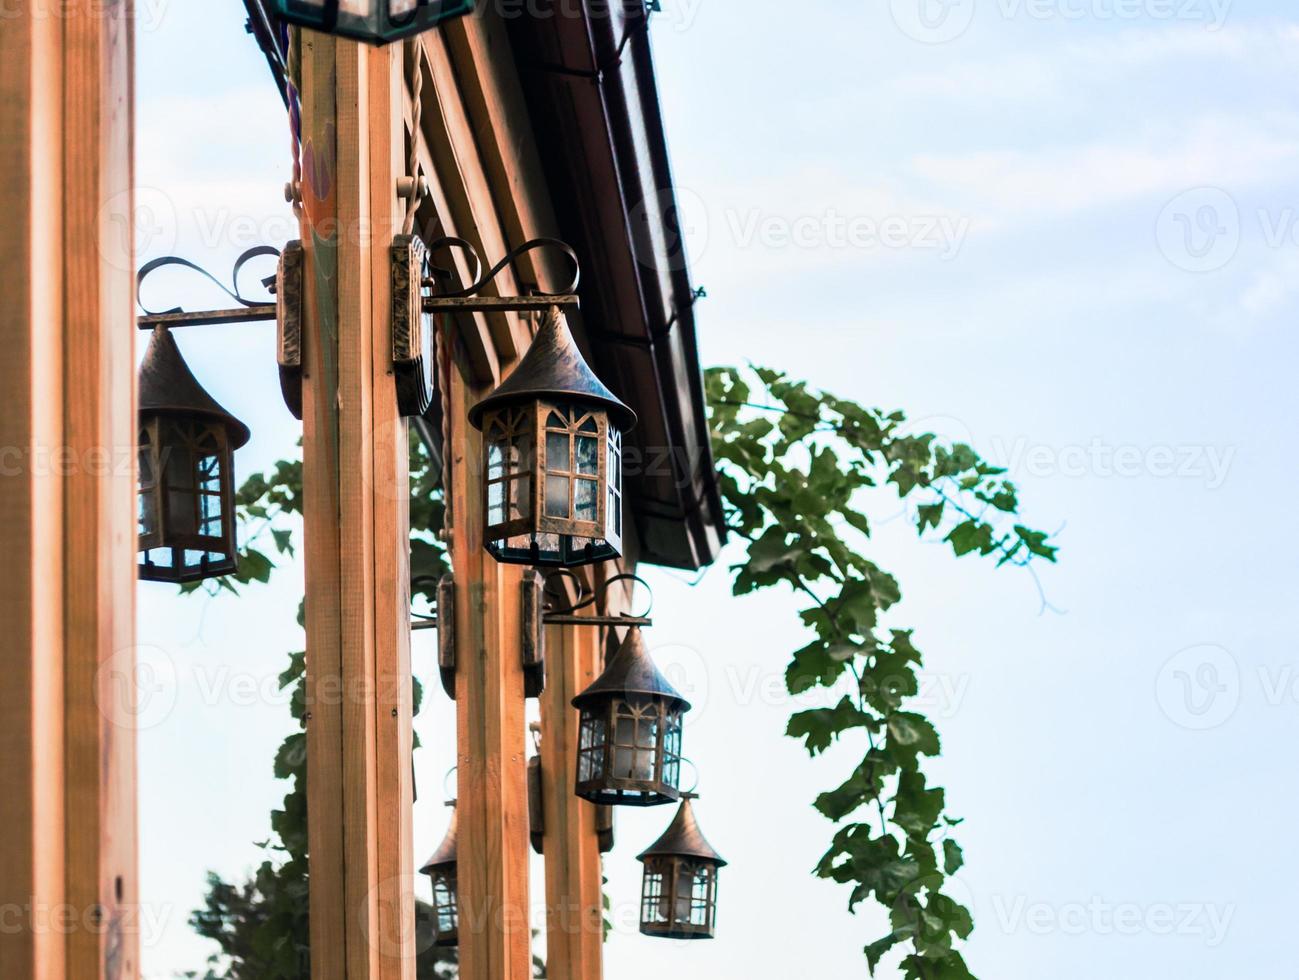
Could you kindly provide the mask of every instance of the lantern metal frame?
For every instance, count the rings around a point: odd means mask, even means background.
[[[432,919],[435,946],[450,947],[458,945],[459,910],[458,905],[458,811],[455,800],[445,804],[453,811],[447,833],[439,847],[420,869],[420,873],[427,875],[431,881],[433,890]]]
[[[291,23],[328,34],[349,38],[376,45],[383,45],[430,30],[450,20],[472,13],[475,0],[370,0],[371,8],[367,13],[352,13],[342,9],[341,0],[274,0],[273,6],[278,16]],[[406,10],[394,10],[400,3]]]
[[[671,803],[680,798],[679,786],[682,763],[683,714],[691,707],[658,670],[645,647],[640,628],[633,625],[600,676],[571,702],[580,712],[575,794],[595,804],[647,807]]]
[[[138,574],[141,579],[183,584],[226,575],[237,570],[233,453],[251,437],[247,427],[208,395],[187,366],[168,328],[157,326],[140,368],[138,521]]]
[[[644,867],[642,887],[640,932],[651,937],[687,940],[711,939],[715,937],[719,870],[727,864],[701,833],[692,805],[698,794],[683,792],[680,808],[666,832],[657,841],[638,856]]]

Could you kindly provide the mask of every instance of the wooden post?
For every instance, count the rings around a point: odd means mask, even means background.
[[[131,230],[132,31],[128,4],[74,0],[57,10],[23,2],[0,21],[0,267],[5,270],[5,301],[0,306],[0,387],[6,402],[0,417],[0,545],[6,557],[6,574],[0,577],[0,746],[0,827],[0,976],[38,980],[134,978],[139,970],[135,802],[134,698],[135,456],[133,265]]]
[[[409,642],[407,424],[398,415],[391,365],[388,252],[402,213],[395,186],[402,167],[400,47],[374,48],[302,31],[304,206],[304,246],[308,264],[304,396],[304,439],[310,896],[312,980],[413,980],[415,960]]]
[[[467,423],[468,407],[486,391],[466,388],[464,377],[470,370],[464,363],[453,373],[450,408],[452,471],[451,487],[456,505],[451,550],[456,583],[458,786],[458,876],[460,975],[464,980],[524,980],[531,975],[528,869],[528,823],[523,670],[521,662],[521,572],[517,566],[498,565],[482,548],[483,498],[480,434]]]
[[[596,807],[573,794],[579,730],[579,712],[571,706],[572,699],[597,677],[601,666],[601,629],[590,627],[547,627],[547,686],[541,701],[543,735],[541,746],[545,824],[544,848],[547,918],[547,969],[550,976],[583,980],[599,980],[602,976],[603,927],[602,870],[595,821]]]

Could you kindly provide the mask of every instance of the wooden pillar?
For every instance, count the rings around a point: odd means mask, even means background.
[[[7,565],[0,582],[0,785],[0,976],[44,980],[138,977],[139,953],[136,858],[134,708],[135,453],[133,267],[131,232],[131,24],[128,4],[74,0],[55,9],[22,2],[0,19],[0,264],[5,271],[4,303],[0,305],[0,389],[0,543]]]
[[[402,153],[400,47],[374,48],[302,31],[304,245],[307,261],[304,409],[304,444],[311,957],[312,980],[413,980],[415,960],[409,617],[407,429],[397,410],[391,366],[388,251],[404,210],[395,192]]]
[[[572,699],[594,680],[601,668],[602,629],[592,627],[547,627],[547,686],[541,701],[543,734],[541,748],[545,826],[544,849],[547,919],[547,968],[550,976],[572,980],[600,980],[602,975],[603,916],[601,859],[595,822],[596,807],[574,795],[580,713],[571,706]]]
[[[453,371],[450,414],[453,493],[455,504],[451,551],[456,583],[458,790],[458,877],[460,969],[461,980],[524,980],[531,975],[528,864],[528,823],[523,671],[521,664],[521,573],[518,566],[499,565],[482,549],[483,495],[480,434],[466,423],[468,408],[486,391],[466,389],[467,364],[458,371]]]

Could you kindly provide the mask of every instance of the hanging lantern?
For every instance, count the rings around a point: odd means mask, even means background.
[[[224,575],[236,571],[233,453],[251,437],[247,427],[213,400],[191,373],[168,329],[156,327],[140,369],[139,382],[139,577],[146,580],[186,583]]]
[[[659,840],[639,856],[644,868],[640,931],[645,935],[673,939],[712,939],[715,935],[716,906],[718,871],[727,864],[704,838],[697,824],[691,801],[698,797],[687,792],[671,825]]]
[[[526,355],[508,379],[470,410],[469,422],[484,433],[485,546],[499,562],[554,567],[572,567],[619,557],[621,549],[623,513],[622,486],[622,438],[637,416],[602,384],[584,361],[558,308],[552,306]]]
[[[645,647],[639,627],[633,627],[600,676],[571,702],[580,712],[576,795],[597,804],[643,806],[666,804],[678,799],[681,762],[682,714],[691,707],[657,669]]]
[[[473,0],[275,0],[275,10],[285,20],[316,30],[376,44],[383,44],[425,31],[445,21],[472,12],[474,5]]]
[[[450,826],[442,843],[421,869],[421,873],[430,876],[433,890],[433,913],[434,945],[445,947],[458,946],[457,861],[457,813],[454,802],[448,804],[452,811]]]

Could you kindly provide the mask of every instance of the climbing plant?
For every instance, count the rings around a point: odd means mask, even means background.
[[[943,891],[964,860],[943,789],[929,784],[923,761],[940,753],[939,733],[914,705],[923,661],[911,630],[892,620],[901,595],[898,581],[870,559],[872,527],[864,512],[871,495],[890,494],[911,503],[918,535],[945,541],[956,556],[975,555],[1030,569],[1035,561],[1055,561],[1056,549],[1046,534],[1018,523],[1019,495],[1003,470],[988,464],[968,445],[945,445],[931,434],[911,432],[902,412],[882,412],[808,387],[770,369],[726,367],[705,373],[710,427],[727,523],[740,551],[731,568],[736,595],[785,586],[802,600],[799,615],[811,639],[791,655],[785,678],[790,694],[847,689],[835,704],[797,711],[786,728],[814,757],[841,740],[861,744],[862,758],[845,779],[816,798],[815,807],[838,826],[815,874],[850,887],[850,910],[871,899],[889,912],[889,932],[864,948],[871,973],[892,950],[908,980],[961,980],[972,977],[956,944],[973,931],[971,913]],[[218,944],[203,980],[298,980],[309,976],[305,791],[304,654],[294,653],[280,678],[299,728],[284,741],[274,759],[274,775],[291,783],[282,807],[271,813],[271,837],[259,846],[271,853],[249,880],[236,886],[212,874],[204,907],[191,916],[192,927]],[[293,556],[302,508],[301,463],[285,461],[245,482],[237,498],[242,539],[239,573],[207,587],[231,591],[271,578],[277,558]],[[437,473],[419,443],[412,440],[412,592],[429,602],[446,563],[437,535],[444,517]],[[420,906],[419,978],[455,977],[455,954],[429,945],[428,908]]]
[[[944,790],[928,783],[923,760],[940,752],[940,737],[932,722],[913,707],[923,660],[912,631],[894,622],[889,614],[902,598],[898,581],[869,558],[872,529],[863,509],[870,496],[888,492],[913,503],[918,534],[946,541],[956,556],[978,554],[1004,565],[1030,566],[1036,560],[1055,561],[1056,549],[1046,534],[1013,521],[1020,501],[1004,470],[985,463],[969,445],[943,445],[934,435],[910,432],[902,412],[882,412],[815,390],[772,369],[716,368],[705,374],[711,431],[726,519],[744,554],[732,567],[735,595],[784,586],[801,599],[800,619],[810,632],[810,642],[793,652],[785,675],[790,694],[848,688],[837,704],[798,711],[789,719],[787,731],[815,757],[839,741],[854,740],[862,749],[861,760],[843,781],[817,797],[815,807],[838,827],[815,873],[850,887],[849,908],[872,899],[889,912],[889,932],[864,948],[872,975],[886,954],[898,949],[905,978],[959,980],[972,976],[956,943],[972,933],[972,913],[943,891],[964,861],[952,831],[962,822],[950,814]]]

